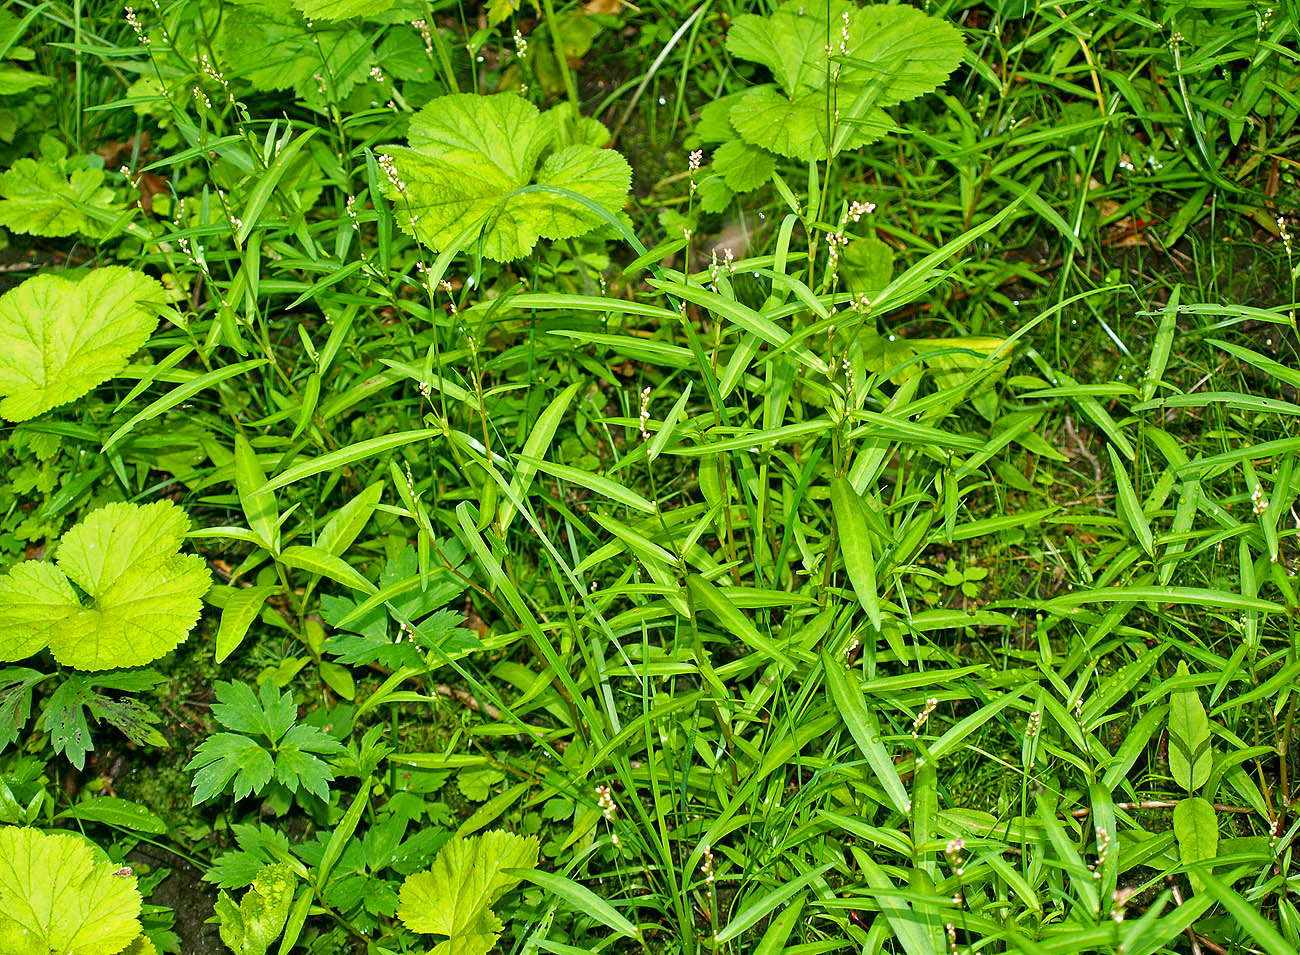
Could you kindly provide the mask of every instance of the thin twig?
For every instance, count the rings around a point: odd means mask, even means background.
[[[1064,419],[1064,425],[1067,435],[1071,440],[1080,455],[1092,464],[1096,483],[1096,495],[1099,506],[1103,503],[1101,494],[1102,474],[1100,463],[1097,457],[1084,445],[1076,431],[1071,415],[1067,413]]]

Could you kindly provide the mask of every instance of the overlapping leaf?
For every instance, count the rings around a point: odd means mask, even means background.
[[[386,147],[395,171],[387,194],[397,203],[399,223],[435,250],[443,250],[471,226],[482,224],[484,255],[502,262],[528,255],[540,238],[556,240],[587,234],[605,221],[597,212],[561,193],[546,190],[518,192],[534,183],[575,193],[615,214],[622,207],[631,183],[631,170],[621,155],[591,144],[599,135],[588,120],[577,126],[566,145],[563,125],[513,92],[490,96],[455,94],[434,99],[412,120],[406,147]]]
[[[103,186],[105,175],[102,169],[78,168],[66,171],[53,161],[24,158],[16,161],[12,167],[0,175],[0,225],[15,232],[44,236],[65,236],[77,233],[95,237],[103,233],[103,225],[87,212],[91,209],[112,211],[115,197],[113,190]]]
[[[957,29],[910,6],[873,5],[861,8],[844,0],[790,1],[766,17],[749,14],[736,17],[728,34],[727,47],[734,56],[759,63],[769,68],[777,85],[759,85],[736,97],[727,110],[729,122],[745,143],[796,159],[822,158],[866,144],[890,128],[883,110],[938,88],[959,64],[964,45]],[[717,141],[718,116],[702,116],[702,124],[712,127]],[[727,174],[726,164],[717,171]]]
[[[281,934],[287,919],[297,880],[291,868],[285,864],[272,864],[262,868],[237,906],[227,893],[221,892],[214,908],[220,922],[219,932],[222,940],[235,955],[264,955],[274,940]]]
[[[402,886],[398,916],[406,927],[415,932],[448,936],[447,940],[435,947],[432,955],[483,955],[491,949],[504,926],[489,907],[520,880],[501,871],[505,869],[528,869],[537,865],[538,843],[535,837],[521,837],[499,830],[481,834],[467,839],[455,838],[443,846],[430,869],[408,877]]]

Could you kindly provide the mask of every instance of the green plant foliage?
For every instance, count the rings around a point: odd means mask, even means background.
[[[55,80],[37,71],[18,65],[34,58],[34,50],[15,42],[21,38],[24,23],[16,16],[7,10],[0,10],[0,96],[11,96],[25,93],[36,88],[52,85]]]
[[[519,191],[531,185],[565,190],[591,201],[611,216],[621,210],[631,182],[631,168],[618,153],[598,148],[609,136],[602,126],[584,121],[570,134],[571,114],[562,108],[543,113],[518,94],[506,93],[485,97],[459,93],[432,100],[412,119],[408,135],[409,147],[385,147],[394,168],[385,191],[397,203],[399,225],[438,252],[481,224],[483,255],[502,262],[530,254],[540,237],[557,240],[581,236],[606,223],[605,217],[565,194],[545,190]]]
[[[107,231],[104,221],[91,213],[117,214],[114,190],[104,185],[105,175],[103,169],[48,159],[37,160],[24,157],[0,175],[0,225],[15,232],[44,236],[65,236],[75,234],[98,237]]]
[[[728,109],[728,121],[740,140],[753,147],[800,160],[826,159],[843,150],[857,148],[877,138],[891,127],[884,110],[937,89],[960,63],[964,45],[960,34],[952,27],[909,6],[859,6],[840,0],[816,0],[808,4],[791,0],[766,17],[748,14],[737,17],[728,33],[727,46],[731,55],[765,65],[772,73],[777,85],[759,85],[739,95]],[[727,171],[743,151],[733,146],[725,152],[720,166],[730,188],[757,180],[760,163],[749,153],[736,173]]]
[[[407,928],[417,933],[449,936],[433,948],[433,955],[485,955],[494,946],[503,926],[490,907],[521,880],[518,876],[503,874],[502,869],[531,869],[537,864],[538,840],[498,830],[471,837],[453,839],[442,847],[429,870],[409,876],[401,886],[398,916]]]
[[[1120,955],[1300,951],[1297,713],[1298,293],[1300,66],[1295,6],[1231,0],[1143,9],[1131,4],[748,2],[215,0],[120,5],[0,3],[0,209],[65,236],[1,230],[0,416],[0,657],[0,727],[0,824],[66,826],[139,863],[139,933],[119,940],[128,955],[205,951],[193,921],[161,903],[212,885],[225,948],[235,953],[775,955],[780,952]],[[194,585],[178,603],[168,560]]]
[[[1169,724],[1169,761],[1170,771],[1178,785],[1190,793],[1195,793],[1206,783],[1212,770],[1213,760],[1208,719],[1195,687],[1173,690],[1170,695]],[[1187,676],[1189,672],[1185,662],[1179,662],[1178,676]]]
[[[134,875],[109,862],[96,860],[87,842],[74,834],[46,833],[35,829],[0,826],[0,952],[16,955],[118,955],[141,935],[141,898]]]
[[[342,744],[317,727],[297,722],[297,709],[290,694],[279,692],[269,681],[262,684],[259,696],[245,683],[217,683],[214,688],[219,702],[213,705],[213,716],[233,733],[218,733],[201,742],[187,768],[194,772],[194,802],[198,805],[232,788],[236,800],[262,791],[273,778],[292,792],[302,789],[323,800],[328,798],[328,785],[335,774],[321,757],[342,753]]]
[[[294,7],[309,19],[337,20],[358,17],[371,17],[383,13],[393,6],[394,0],[294,0]]]
[[[84,769],[86,754],[94,749],[90,725],[92,721],[103,721],[112,725],[138,746],[166,747],[166,741],[155,725],[160,719],[154,711],[134,697],[113,695],[111,691],[138,693],[152,689],[163,680],[159,672],[149,669],[90,674],[69,674],[42,703],[39,729],[48,733],[53,753],[66,755],[69,762],[79,770]]]
[[[226,892],[220,892],[215,905],[221,939],[235,955],[265,955],[271,944],[282,934],[293,900],[297,879],[291,867],[285,864],[266,865],[259,871],[237,905]]]
[[[218,48],[231,73],[260,90],[292,90],[300,99],[323,104],[327,97],[345,97],[363,81],[374,64],[374,53],[365,35],[359,30],[346,26],[309,26],[287,0],[240,6],[237,15],[224,18],[217,39]]]
[[[1192,796],[1179,801],[1173,811],[1173,827],[1179,848],[1180,860],[1186,865],[1213,860],[1217,855],[1219,840],[1218,825],[1213,804],[1198,796]],[[1199,890],[1202,884],[1198,873],[1193,869],[1188,876],[1192,885]]]
[[[88,272],[76,281],[55,275],[36,275],[0,298],[0,415],[15,421],[25,420],[78,398],[119,372],[150,336],[157,323],[157,312],[164,302],[162,286],[146,275],[116,265]]]
[[[59,663],[84,671],[146,665],[182,643],[199,616],[201,598],[212,582],[201,557],[177,553],[190,523],[186,513],[166,499],[146,505],[112,503],[96,510],[62,536],[57,561],[27,561],[14,566],[0,581],[0,627],[9,637],[0,650],[0,660],[22,660],[48,647]]]

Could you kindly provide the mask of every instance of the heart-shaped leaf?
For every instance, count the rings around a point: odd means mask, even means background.
[[[0,950],[9,955],[117,955],[141,935],[139,917],[142,901],[133,876],[110,863],[96,861],[86,841],[72,834],[46,833],[30,828],[2,827],[0,831]]]
[[[601,135],[588,120],[574,126],[567,112],[557,120],[558,109],[544,115],[516,93],[490,95],[454,94],[434,99],[412,119],[406,147],[387,147],[383,163],[391,169],[387,194],[397,205],[399,224],[437,252],[445,249],[475,223],[483,226],[483,254],[501,262],[527,256],[541,237],[555,240],[580,236],[602,225],[607,219],[578,201],[550,190],[519,191],[533,184],[571,191],[615,214],[623,206],[631,181],[631,169],[620,154],[592,145]]]
[[[181,643],[199,617],[202,596],[212,581],[201,557],[177,553],[190,523],[184,511],[166,499],[145,506],[115,502],[96,510],[62,537],[57,564],[33,560],[17,564],[0,581],[0,631],[7,637],[0,645],[0,660],[20,660],[48,646],[58,663],[86,671],[145,665]],[[84,603],[73,584],[87,597]]]
[[[0,416],[16,421],[27,420],[51,408],[75,400],[117,373],[147,340],[157,323],[156,310],[164,301],[162,285],[145,275],[120,266],[96,269],[77,281],[53,275],[36,275],[0,298],[0,397]]]

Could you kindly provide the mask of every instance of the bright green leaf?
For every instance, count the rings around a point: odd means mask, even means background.
[[[63,536],[56,565],[35,562],[18,563],[0,582],[0,630],[8,637],[0,649],[0,660],[21,659],[47,645],[60,664],[87,671],[144,665],[177,647],[200,616],[201,598],[212,582],[202,558],[176,553],[190,522],[183,511],[168,500],[145,505],[114,503],[99,508]],[[85,605],[68,583],[73,582],[88,596]]]
[[[115,955],[140,935],[139,917],[142,901],[133,875],[121,874],[113,863],[97,862],[88,844],[78,836],[64,833],[46,833],[29,828],[1,827],[0,832],[0,950],[9,955]]]
[[[1202,797],[1192,796],[1179,801],[1173,810],[1173,828],[1179,847],[1180,858],[1184,865],[1214,859],[1217,855],[1219,836],[1216,815],[1213,805]],[[1193,888],[1199,890],[1202,884],[1196,871],[1192,870],[1189,875]]]
[[[1173,690],[1170,695],[1169,724],[1169,761],[1171,774],[1179,785],[1189,792],[1195,792],[1208,781],[1213,761],[1208,719],[1195,687]],[[1189,673],[1186,663],[1180,661],[1177,672],[1180,677]]]
[[[26,420],[82,396],[123,369],[131,356],[145,344],[157,323],[157,308],[164,302],[164,290],[153,278],[123,267],[110,266],[90,272],[77,281],[54,275],[36,275],[0,298],[0,397],[0,415],[14,421]]]
[[[15,232],[44,236],[64,236],[80,233],[95,237],[103,233],[103,227],[84,210],[85,206],[109,212],[113,211],[114,191],[102,185],[106,174],[100,169],[82,168],[66,173],[54,162],[22,158],[0,176],[0,225]]]
[[[435,947],[433,955],[487,955],[504,926],[489,907],[520,881],[518,875],[506,875],[502,869],[534,869],[538,855],[538,843],[535,837],[521,837],[498,830],[466,838],[454,838],[443,846],[430,869],[408,877],[402,884],[398,917],[409,930],[420,933],[447,936],[447,940]]]
[[[556,122],[547,121],[532,104],[513,92],[489,96],[454,94],[433,99],[410,123],[409,147],[386,147],[395,168],[387,186],[389,198],[395,201],[397,222],[436,251],[446,250],[474,223],[483,224],[483,254],[504,262],[527,255],[541,237],[555,240],[580,236],[604,223],[593,211],[563,196],[546,191],[516,192],[534,183],[570,190],[615,213],[622,208],[631,182],[631,170],[620,154],[585,143],[573,143],[542,157],[556,146]]]
[[[221,892],[215,905],[221,939],[235,955],[265,955],[269,947],[283,930],[293,898],[297,880],[291,867],[286,864],[271,864],[263,867],[237,906],[226,892]]]

